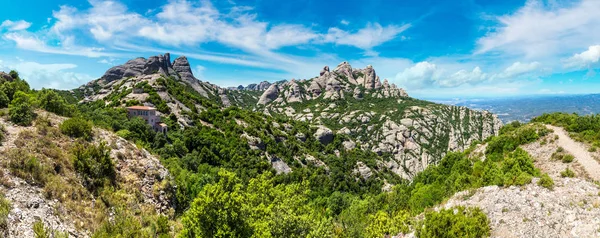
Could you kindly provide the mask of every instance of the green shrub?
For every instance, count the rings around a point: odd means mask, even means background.
[[[575,177],[575,175],[574,171],[570,170],[570,169],[568,166],[565,170],[560,173],[561,177],[571,177],[569,178]]]
[[[562,160],[564,156],[564,154],[563,153],[555,152],[551,155],[551,160]]]
[[[562,147],[558,147],[556,151],[558,153],[560,153],[564,151],[564,148]]]
[[[123,129],[116,132],[117,137],[118,136],[125,139],[130,139],[132,138],[132,134],[129,130]]]
[[[43,222],[38,220],[39,221],[34,222],[33,224],[33,228],[34,234],[36,238],[50,238],[51,234],[51,231],[48,229],[46,229]]]
[[[540,178],[540,179],[537,184],[540,186],[544,187],[548,189],[553,189],[554,183],[554,182],[550,176],[546,173],[544,173]]]
[[[8,216],[12,207],[12,206],[9,201],[5,198],[4,194],[0,193],[0,231],[6,231],[8,228]]]
[[[9,106],[9,117],[11,121],[18,125],[27,126],[31,125],[34,118],[35,117],[29,96],[21,91],[17,91],[15,94],[13,99]]]
[[[524,172],[523,172],[519,174],[514,181],[514,185],[517,185],[522,186],[531,183],[532,177],[531,175]]]
[[[4,108],[8,107],[8,106],[10,102],[10,101],[7,95],[2,91],[0,91],[0,108]]]
[[[84,186],[93,192],[98,192],[101,187],[114,185],[116,181],[116,173],[113,162],[110,157],[110,148],[103,142],[98,145],[96,145],[89,143],[77,143],[72,150],[74,157],[74,161],[73,161],[75,170],[82,176]]]
[[[91,139],[93,133],[92,130],[92,123],[82,118],[71,118],[66,120],[61,124],[59,128],[62,133],[71,137],[89,139]]]
[[[43,185],[46,183],[48,174],[52,173],[52,169],[42,163],[39,159],[31,155],[22,149],[15,148],[8,151],[7,156],[8,162],[8,166],[11,173],[23,179],[29,183]]]
[[[52,112],[62,116],[70,116],[73,114],[74,108],[68,104],[64,98],[55,91],[50,89],[42,89],[38,94],[39,107],[49,112]]]
[[[562,158],[562,162],[565,163],[570,163],[574,160],[574,156],[569,154],[565,155]]]
[[[489,221],[486,215],[478,208],[466,208],[461,206],[450,209],[446,209],[439,211],[430,211],[425,213],[425,218],[423,222],[417,226],[416,231],[417,237],[429,238],[430,237],[442,238],[475,237],[488,237],[490,233]]]
[[[591,152],[596,152],[597,151],[597,147],[593,146],[589,148],[588,151]]]

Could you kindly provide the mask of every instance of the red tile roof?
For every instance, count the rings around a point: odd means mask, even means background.
[[[156,110],[156,108],[145,106],[130,106],[132,107],[127,107],[127,109],[140,110]]]

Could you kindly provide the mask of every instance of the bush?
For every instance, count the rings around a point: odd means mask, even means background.
[[[558,153],[565,151],[564,150],[564,148],[562,147],[558,147],[556,151]]]
[[[4,108],[8,107],[8,106],[10,102],[10,101],[7,95],[2,91],[0,91],[0,108]]]
[[[540,178],[540,179],[537,184],[540,186],[544,187],[551,190],[552,188],[553,190],[554,182],[550,176],[546,173],[544,173]]]
[[[8,166],[11,173],[23,179],[29,183],[43,185],[46,183],[48,174],[52,173],[52,169],[42,163],[39,159],[31,155],[22,149],[15,148],[8,151],[7,156],[8,162]]]
[[[589,152],[596,152],[597,151],[597,147],[593,146],[589,148],[588,151]]]
[[[52,112],[62,116],[70,116],[73,114],[74,108],[70,107],[62,96],[61,96],[53,90],[49,89],[42,89],[38,94],[39,107],[49,112]]]
[[[562,158],[562,162],[565,163],[570,163],[574,160],[574,156],[569,154],[565,155]]]
[[[8,220],[7,220],[11,207],[10,201],[7,200],[4,195],[0,193],[0,231],[6,231],[8,227]]]
[[[569,178],[575,177],[575,175],[574,171],[570,170],[570,169],[568,166],[565,170],[560,173],[561,177],[571,177]]]
[[[66,120],[61,124],[59,128],[62,133],[71,137],[89,139],[91,139],[93,133],[92,130],[92,123],[82,118],[71,118]]]
[[[103,142],[98,145],[95,145],[87,143],[77,143],[73,149],[74,161],[73,161],[75,170],[82,176],[84,186],[89,190],[93,192],[97,192],[105,186],[110,186],[115,184],[116,180],[116,173],[113,162],[110,157],[110,148]]]
[[[455,237],[488,237],[490,233],[489,221],[486,215],[478,208],[465,208],[461,206],[450,209],[446,209],[439,211],[430,211],[425,213],[425,218],[422,224],[418,225],[416,231],[418,237],[434,237],[438,238]]]
[[[36,238],[50,238],[51,234],[51,231],[48,229],[46,229],[43,223],[44,222],[37,220],[39,221],[34,222],[33,226],[33,230]]]
[[[29,97],[24,93],[19,91],[15,93],[14,98],[9,106],[9,117],[11,121],[18,125],[25,126],[31,125],[33,120],[35,116],[31,102]]]

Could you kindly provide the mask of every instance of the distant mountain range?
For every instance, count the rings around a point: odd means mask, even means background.
[[[432,100],[432,101],[445,104],[461,106],[465,106],[470,108],[489,111],[497,115],[505,123],[517,120],[517,121],[526,122],[532,118],[544,114],[542,113],[558,112],[575,113],[584,115],[600,113],[600,94],[590,94],[588,95],[570,95],[534,96],[510,98],[480,99],[466,99],[462,100],[458,99],[450,100]]]

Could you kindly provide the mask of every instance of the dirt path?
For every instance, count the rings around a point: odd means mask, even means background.
[[[583,168],[594,181],[600,181],[600,165],[591,155],[587,150],[587,148],[581,143],[577,142],[570,138],[567,132],[563,128],[550,125],[546,125],[547,128],[554,130],[554,134],[559,136],[558,145],[562,147],[576,158],[576,162],[582,165]]]

